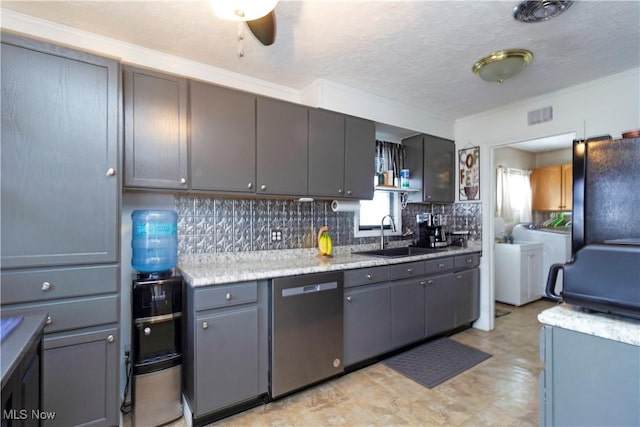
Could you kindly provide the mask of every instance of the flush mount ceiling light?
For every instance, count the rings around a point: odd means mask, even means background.
[[[573,3],[573,1],[565,0],[552,0],[532,1],[524,1],[514,8],[513,16],[516,20],[527,23],[545,21],[559,15],[569,8]]]
[[[483,80],[491,82],[501,82],[519,73],[532,59],[533,55],[530,51],[523,49],[510,49],[494,52],[476,62],[472,68],[473,73],[479,75]]]
[[[223,19],[235,21],[251,21],[263,17],[273,10],[278,0],[210,0],[210,5],[215,15]]]

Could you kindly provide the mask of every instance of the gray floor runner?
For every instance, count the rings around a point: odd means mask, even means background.
[[[440,338],[386,359],[382,363],[422,385],[428,388],[432,388],[492,356],[489,354],[447,338]]]

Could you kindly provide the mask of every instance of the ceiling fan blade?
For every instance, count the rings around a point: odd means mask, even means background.
[[[247,25],[256,38],[264,45],[267,46],[271,45],[275,42],[276,30],[276,24],[275,11],[273,10],[264,16],[255,20],[247,21]]]

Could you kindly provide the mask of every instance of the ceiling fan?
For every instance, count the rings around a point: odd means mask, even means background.
[[[275,42],[276,30],[276,21],[274,9],[278,0],[210,0],[210,4],[214,14],[223,19],[238,21],[245,21],[253,34],[263,45],[268,46]]]

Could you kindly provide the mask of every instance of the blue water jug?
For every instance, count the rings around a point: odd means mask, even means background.
[[[132,215],[132,258],[131,263],[133,268],[142,273],[164,272],[171,269],[177,265],[177,213],[172,210],[133,210]]]

